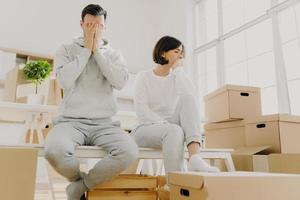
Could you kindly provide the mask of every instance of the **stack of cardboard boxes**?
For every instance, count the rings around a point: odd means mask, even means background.
[[[286,114],[279,114],[262,116],[261,111],[261,101],[260,88],[254,87],[237,86],[231,85],[227,85],[205,96],[205,107],[208,123],[204,125],[206,141],[206,148],[232,148],[235,150],[232,156],[237,170],[242,171],[280,172],[285,173],[300,173],[300,146],[298,142],[300,139],[300,116],[294,116]]]
[[[205,97],[205,105],[207,118],[209,122],[204,126],[206,139],[206,148],[232,148],[235,150],[232,155],[235,166],[238,171],[253,171],[251,172],[230,172],[212,173],[190,172],[171,172],[169,175],[169,182],[171,185],[170,200],[176,200],[280,200],[284,199],[295,200],[300,199],[300,192],[299,188],[300,180],[300,175],[294,174],[281,174],[283,173],[293,173],[300,172],[300,146],[298,142],[300,138],[300,117],[281,114],[266,116],[261,116],[261,110],[260,89],[253,87],[246,87],[227,85]],[[273,172],[282,172],[280,173],[263,173],[256,171]]]

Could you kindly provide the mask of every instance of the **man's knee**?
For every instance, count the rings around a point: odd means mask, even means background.
[[[121,160],[125,167],[126,167],[138,159],[138,152],[139,152],[137,144],[131,139],[130,139],[128,143],[127,141],[125,145],[125,143],[119,147],[118,148],[118,153],[112,156],[114,156]]]
[[[61,157],[61,155],[59,151],[57,149],[53,148],[45,148],[44,153],[45,151],[45,157],[49,162],[52,165],[56,166],[58,161],[59,161],[59,157]]]
[[[68,157],[72,156],[73,154],[73,152],[69,150],[69,149],[65,147],[65,145],[57,143],[58,144],[54,145],[46,144],[45,147],[44,151],[45,153],[45,157],[49,162],[52,165],[58,167],[60,163],[64,162],[64,160]]]

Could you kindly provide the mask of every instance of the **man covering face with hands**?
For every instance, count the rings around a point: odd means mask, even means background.
[[[53,122],[54,126],[46,138],[45,147],[46,158],[56,171],[68,179],[71,183],[67,186],[66,191],[69,200],[74,200],[85,199],[84,193],[97,185],[109,180],[116,176],[128,167],[137,158],[138,150],[136,143],[126,134],[122,131],[118,122],[113,122],[111,118],[116,112],[116,103],[113,93],[113,89],[122,89],[128,80],[128,74],[123,57],[120,52],[115,50],[110,47],[107,41],[103,39],[103,34],[105,30],[106,11],[98,5],[91,4],[85,7],[82,12],[80,25],[83,31],[83,37],[76,38],[72,44],[62,45],[55,56],[54,62],[57,78],[64,91],[64,97],[60,107],[60,115]],[[80,171],[78,161],[74,154],[75,148],[80,145],[100,146],[110,154],[97,163],[87,174]]]

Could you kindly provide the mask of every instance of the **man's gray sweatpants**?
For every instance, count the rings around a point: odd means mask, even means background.
[[[111,179],[116,176],[128,167],[133,162],[137,159],[138,151],[138,147],[132,138],[121,130],[118,124],[114,123],[111,119],[76,119],[60,117],[60,118],[54,121],[54,126],[47,136],[45,143],[45,157],[57,172],[68,179],[70,181],[75,181],[82,178],[86,186],[90,189],[94,188],[95,186]],[[79,162],[74,155],[75,147],[80,145],[98,146],[101,147],[109,153],[109,155],[101,160],[86,174],[81,173],[79,167]]]

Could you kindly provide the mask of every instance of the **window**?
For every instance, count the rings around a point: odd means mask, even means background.
[[[260,87],[262,95],[261,96],[262,100],[263,114],[269,114],[278,112],[277,103],[276,79],[274,63],[272,28],[270,19],[264,21],[228,38],[224,42],[225,68],[225,83],[231,84],[253,86]]]
[[[194,78],[198,79],[200,97],[204,96],[215,89],[225,84],[230,84],[256,86],[261,88],[262,108],[263,114],[270,114],[280,112],[279,108],[287,110],[284,102],[278,101],[278,96],[284,95],[290,104],[292,114],[300,114],[300,98],[297,94],[300,88],[300,0],[278,0],[276,3],[281,5],[270,6],[275,1],[271,0],[198,0],[195,5],[197,11],[196,30],[196,41],[195,55],[197,62],[195,69]],[[288,87],[277,87],[277,84],[284,84]],[[222,8],[222,12],[219,12],[218,8]],[[219,31],[223,29],[223,33]]]
[[[213,47],[197,55],[197,62],[198,64],[197,69],[199,69],[197,76],[199,79],[199,91],[201,95],[200,102],[200,114],[202,121],[205,121],[204,106],[204,101],[202,97],[214,90],[217,89],[217,80],[216,59],[216,49],[217,48]]]
[[[195,9],[196,17],[196,34],[199,35],[196,42],[197,46],[199,46],[205,43],[213,40],[217,38],[218,36],[218,21],[217,4],[217,0],[203,0],[203,2],[202,3],[197,5]]]
[[[291,107],[292,114],[299,115],[300,115],[300,97],[299,93],[300,89],[300,80],[296,80],[292,81],[289,81],[288,83],[290,99]]]
[[[216,89],[217,87],[217,79],[216,60],[216,48],[214,47],[210,49],[209,49],[204,52],[200,53],[198,56],[198,66],[199,72],[198,76],[200,81],[200,89],[202,94],[205,95],[210,92]]]
[[[266,13],[266,12],[270,7],[270,0],[222,0],[223,14],[224,29],[224,33],[228,32],[236,28],[237,28],[246,23]]]
[[[285,68],[288,85],[289,95],[291,110],[291,114],[300,114],[299,94],[300,84],[300,25],[300,5],[299,3],[287,9],[282,11],[278,14],[279,22],[279,26],[282,42],[282,48]]]

